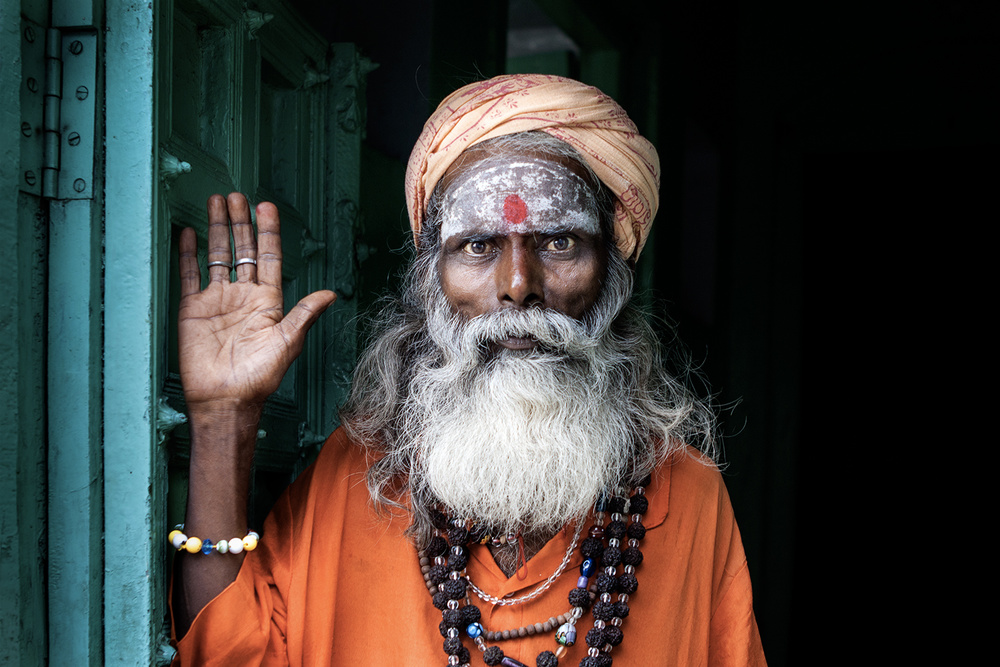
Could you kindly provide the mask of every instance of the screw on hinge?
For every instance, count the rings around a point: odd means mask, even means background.
[[[78,193],[82,193],[86,188],[86,183],[84,179],[77,178],[74,182],[73,186],[74,190]]]
[[[80,101],[85,100],[89,95],[89,91],[86,86],[80,85],[76,90],[76,98]]]
[[[32,136],[33,132],[31,125],[26,121],[21,124],[21,131],[23,136],[28,137]]]
[[[30,171],[26,171],[24,175],[25,181],[29,186],[33,186],[37,183],[37,178],[34,172],[29,170]]]
[[[35,36],[33,28],[30,26],[26,26],[24,33],[24,37],[27,42],[32,43],[35,41]]]
[[[38,84],[36,79],[30,76],[26,81],[26,86],[30,92],[37,92],[38,88]]]
[[[80,143],[81,139],[80,135],[76,132],[71,132],[67,138],[68,144],[71,146],[76,146]]]
[[[70,44],[69,49],[70,53],[74,55],[79,55],[83,50],[83,46],[82,42],[78,40],[75,40]]]

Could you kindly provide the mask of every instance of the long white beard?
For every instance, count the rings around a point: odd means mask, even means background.
[[[609,380],[617,355],[600,344],[601,333],[588,333],[582,324],[553,311],[519,311],[495,313],[463,323],[442,308],[431,314],[429,330],[446,357],[442,365],[418,367],[410,386],[408,413],[420,422],[416,447],[417,473],[430,492],[455,515],[472,518],[504,533],[552,530],[586,514],[601,490],[616,485],[633,453],[633,438],[622,389]],[[534,336],[541,344],[533,352],[490,351],[486,342],[508,337]]]

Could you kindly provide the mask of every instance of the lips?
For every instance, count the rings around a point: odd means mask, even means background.
[[[510,350],[528,350],[533,349],[538,345],[538,341],[532,337],[509,337],[495,341],[497,345]]]

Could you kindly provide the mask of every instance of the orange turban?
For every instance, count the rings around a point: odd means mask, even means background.
[[[426,123],[409,159],[405,181],[407,203],[412,231],[418,235],[425,217],[427,200],[439,180],[462,151],[483,140],[526,131],[541,130],[567,143],[577,150],[603,182],[617,197],[614,222],[615,242],[625,258],[637,258],[647,237],[658,206],[659,188],[659,161],[655,148],[639,132],[620,105],[597,89],[567,78],[549,75],[511,74],[464,86],[445,98]]]

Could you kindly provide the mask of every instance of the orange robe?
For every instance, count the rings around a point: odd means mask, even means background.
[[[339,430],[327,441],[315,464],[306,470],[277,502],[264,527],[258,548],[247,556],[236,580],[202,610],[179,644],[175,665],[447,666],[439,625],[442,613],[432,605],[413,545],[402,535],[408,523],[404,517],[389,519],[374,514],[365,484],[366,454]],[[636,569],[639,588],[629,599],[630,613],[622,625],[625,640],[612,651],[615,667],[766,665],[754,615],[747,564],[727,492],[717,468],[698,462],[695,451],[678,455],[655,473],[646,493],[651,504],[643,522],[648,531],[640,546],[645,558]],[[527,562],[527,578],[504,577],[485,547],[472,546],[467,570],[472,581],[495,597],[524,594],[549,577],[563,560],[573,533],[564,529]],[[569,612],[568,592],[576,586],[582,558],[577,548],[566,571],[541,596],[518,606],[494,606],[473,596],[489,631],[517,628]],[[534,667],[537,653],[558,648],[552,632],[498,642],[506,655]],[[589,610],[577,624],[578,640],[559,664],[577,666],[587,650],[584,637],[594,623]],[[472,665],[483,665],[481,654],[463,632],[463,642],[472,654]]]

